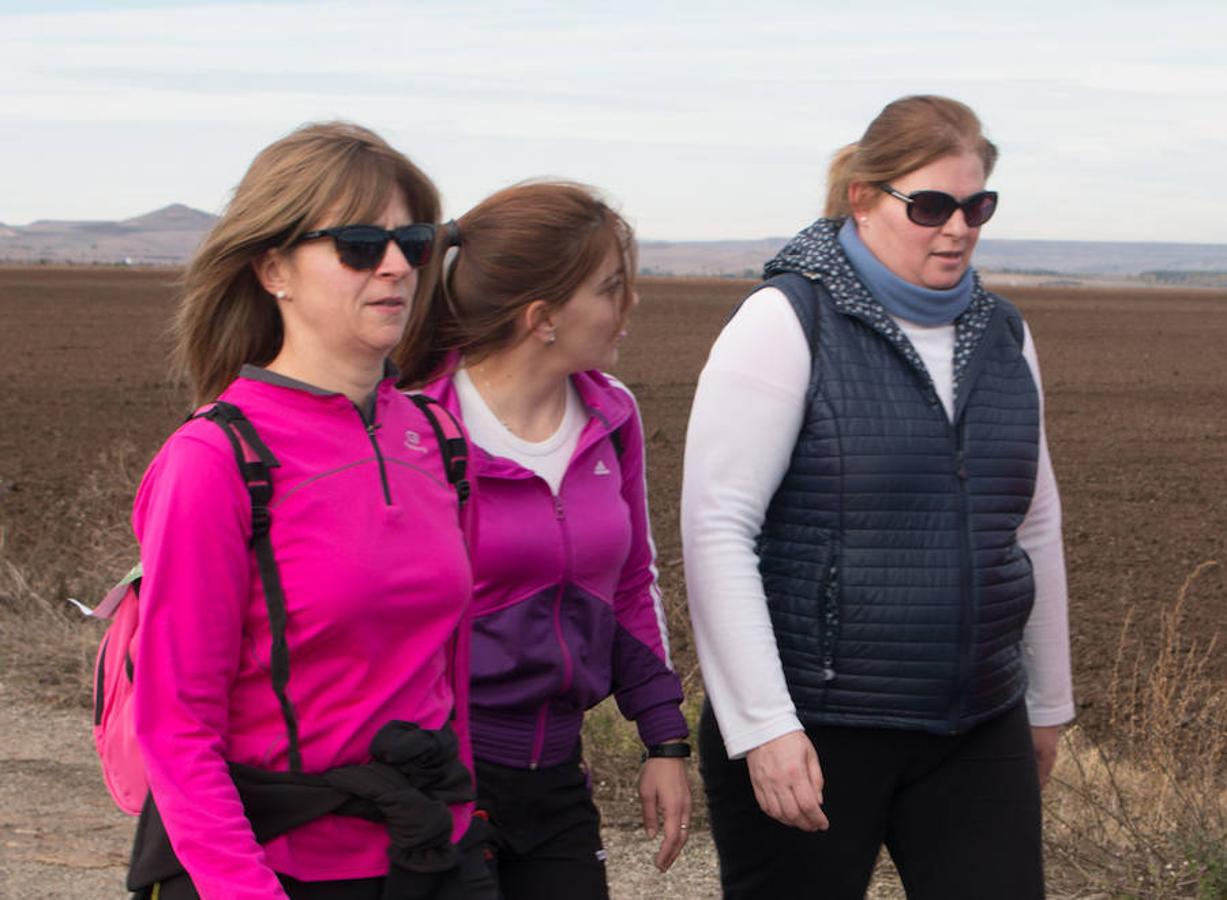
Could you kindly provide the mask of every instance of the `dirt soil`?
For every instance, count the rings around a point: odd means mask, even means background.
[[[1227,292],[1203,290],[1011,287],[1005,292],[1023,309],[1037,341],[1046,389],[1048,436],[1064,502],[1075,686],[1080,722],[1101,737],[1107,733],[1106,697],[1115,659],[1135,643],[1153,644],[1160,611],[1172,603],[1186,577],[1204,560],[1227,560]],[[110,556],[81,548],[100,495],[119,528],[139,470],[187,411],[184,392],[168,379],[166,329],[172,306],[175,271],[32,267],[0,269],[0,562],[9,574],[56,570],[44,594],[90,598],[100,585],[119,575],[135,550],[122,542]],[[24,583],[14,575],[0,586],[0,897],[119,897],[131,825],[109,805],[90,747],[87,665],[41,665],[16,616],[30,609],[4,594],[3,584]],[[677,523],[682,451],[690,398],[708,347],[748,283],[722,279],[643,279],[641,304],[617,372],[639,397],[647,431],[653,519],[677,662],[688,686],[700,685],[687,625]],[[606,804],[615,897],[705,897],[718,895],[710,840],[697,830],[677,871],[662,880],[645,865],[650,856],[625,805]],[[1213,567],[1190,588],[1184,634],[1204,640],[1227,625],[1227,571]],[[92,642],[92,632],[65,619],[61,624]],[[1218,654],[1217,677],[1227,677],[1227,654]],[[1127,614],[1133,620],[1123,646],[1119,635]]]

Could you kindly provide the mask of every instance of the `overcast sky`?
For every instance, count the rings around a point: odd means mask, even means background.
[[[494,189],[529,176],[558,175],[602,186],[647,239],[755,238],[790,234],[819,214],[827,164],[836,148],[857,138],[884,103],[908,93],[943,93],[972,104],[1003,154],[991,184],[1003,197],[985,237],[1227,243],[1227,1],[1033,0],[1011,4],[901,0],[682,2],[623,0],[552,3],[417,0],[322,2],[85,2],[81,0],[0,0],[0,222],[22,225],[39,218],[123,219],[175,202],[219,213],[256,150],[305,121],[342,117],[372,127],[418,162],[439,184],[448,214],[458,214]]]

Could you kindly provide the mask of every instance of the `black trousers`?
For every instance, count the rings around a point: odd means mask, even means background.
[[[792,898],[863,899],[881,846],[888,847],[910,900],[1032,900],[1043,897],[1041,809],[1037,771],[1025,708],[1021,705],[963,734],[951,736],[887,729],[812,727],[806,732],[816,747],[824,778],[823,797],[830,830],[811,833],[783,825],[761,811],[754,796],[745,759],[729,761],[710,705],[705,706],[700,725],[701,768],[726,900]]]
[[[564,764],[537,770],[516,769],[477,760],[475,765],[478,795],[477,808],[488,816],[492,827],[500,892],[504,900],[605,900],[609,897],[605,869],[605,853],[600,836],[600,818],[592,798],[587,773],[582,764],[582,752],[579,745]]]
[[[279,879],[291,900],[382,900],[384,877],[317,882],[305,882],[279,875]],[[187,874],[159,883],[156,887],[156,893],[150,892],[133,896],[142,897],[152,897],[158,900],[199,900],[199,895]]]

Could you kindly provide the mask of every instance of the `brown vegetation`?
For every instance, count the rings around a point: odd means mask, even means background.
[[[1227,656],[1215,639],[1227,621],[1227,565],[1227,540],[1227,295],[1218,291],[1012,288],[1009,293],[1025,313],[1037,340],[1045,380],[1049,439],[1064,500],[1078,725],[1072,732],[1047,803],[1053,890],[1070,896],[1096,888],[1118,896],[1209,896],[1226,882],[1224,804]],[[63,598],[96,599],[107,582],[124,573],[135,552],[127,525],[128,504],[141,470],[160,441],[187,412],[185,392],[168,381],[165,334],[176,272],[160,269],[0,268],[0,512],[0,687],[6,700],[62,708],[88,730],[88,673],[98,629],[73,618]],[[682,448],[693,381],[725,316],[750,284],[722,279],[644,279],[642,299],[618,373],[638,395],[647,429],[653,517],[677,665],[695,698],[702,688],[687,623],[677,522]],[[594,717],[587,744],[610,821],[633,822],[634,739],[604,710]]]

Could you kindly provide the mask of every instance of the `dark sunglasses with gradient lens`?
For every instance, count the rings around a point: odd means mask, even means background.
[[[429,223],[415,223],[390,229],[372,225],[346,225],[310,231],[299,236],[293,244],[325,237],[332,237],[341,262],[349,268],[360,271],[375,269],[382,261],[389,241],[394,241],[411,267],[420,268],[428,264],[431,258],[437,226]]]
[[[957,209],[962,209],[968,228],[979,227],[990,220],[997,207],[998,193],[994,191],[982,191],[974,194],[961,201],[947,193],[934,190],[921,190],[906,195],[889,185],[880,185],[883,191],[907,204],[907,217],[912,223],[925,227],[937,227],[945,224]]]

